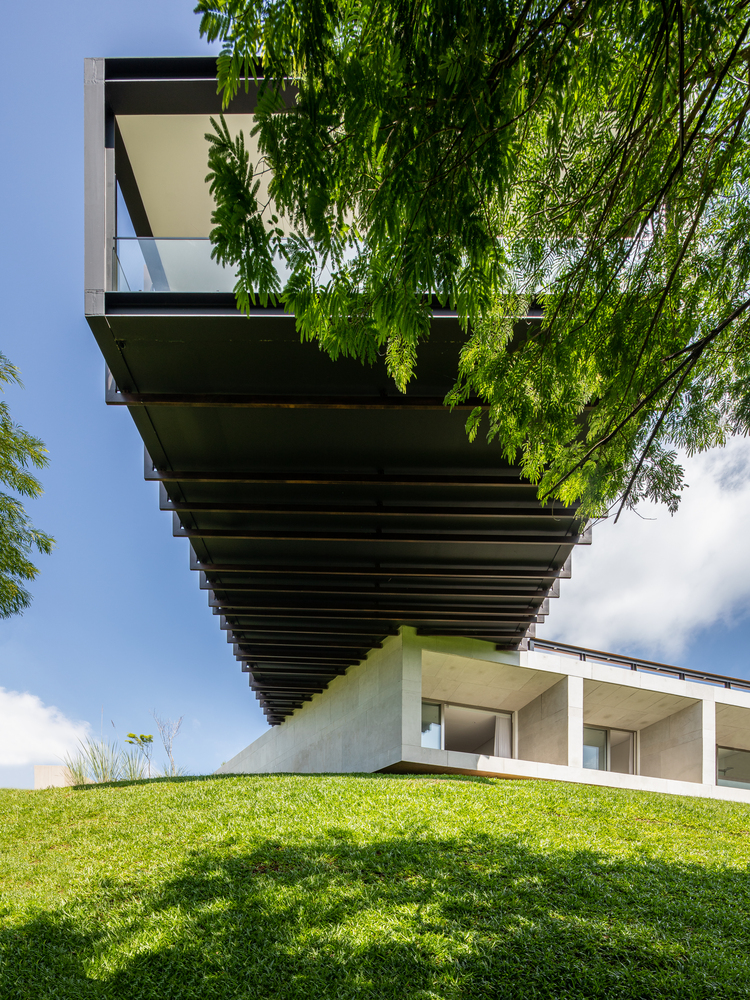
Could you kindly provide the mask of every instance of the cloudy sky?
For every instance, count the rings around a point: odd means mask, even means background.
[[[83,317],[83,57],[206,54],[189,1],[177,0],[42,0],[4,8],[5,49],[0,65],[3,100],[0,104],[0,277],[3,292],[0,349],[21,368],[26,387],[7,393],[14,417],[48,444],[52,464],[44,474],[45,496],[31,506],[34,522],[57,537],[56,553],[42,560],[33,606],[23,617],[0,622],[0,785],[31,786],[34,763],[54,763],[86,733],[122,739],[127,731],[154,732],[150,711],[185,721],[174,748],[178,763],[196,773],[211,771],[265,730],[264,719],[188,565],[187,542],[172,537],[170,515],[159,512],[156,485],[143,482],[142,445],[126,411],[103,403],[103,362]],[[750,501],[750,444],[737,440],[728,450],[687,461],[690,488],[675,519],[657,509],[594,529],[594,545],[575,551],[573,573],[539,635],[749,677],[747,608],[750,600],[749,543],[743,520]]]
[[[673,517],[663,508],[644,505],[634,514],[623,515],[617,525],[608,521],[593,527],[593,544],[574,551],[572,579],[563,583],[561,599],[551,602],[552,613],[538,635],[600,649],[630,652],[634,654],[716,672],[749,675],[750,657],[745,645],[750,636],[746,615],[750,604],[750,534],[745,523],[750,504],[750,441],[744,438],[733,439],[726,448],[683,459],[688,483],[678,513]]]

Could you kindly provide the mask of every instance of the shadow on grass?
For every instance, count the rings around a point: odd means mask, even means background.
[[[75,791],[89,791],[105,788],[119,788],[160,784],[172,784],[196,782],[219,781],[229,779],[243,779],[250,780],[287,778],[291,776],[295,778],[315,780],[325,777],[342,778],[341,772],[321,772],[290,775],[286,772],[278,773],[224,773],[220,774],[160,776],[132,780],[124,779],[107,782],[93,782],[81,785],[64,786]],[[500,780],[481,776],[450,774],[373,773],[369,772],[358,773],[348,772],[345,776],[363,779],[432,782],[438,781],[467,782],[485,784],[495,784]]]
[[[120,779],[115,781],[101,782],[89,782],[85,784],[65,786],[77,792],[90,791],[105,788],[122,788],[134,786],[143,786],[163,784],[172,784],[220,780],[238,776],[225,774],[211,774],[209,775],[183,775],[167,776],[161,775],[149,778],[133,779]]]
[[[468,998],[685,998],[695,999],[749,997],[748,925],[750,890],[746,871],[708,871],[700,866],[602,858],[593,852],[532,851],[515,839],[483,836],[467,841],[429,839],[422,831],[363,846],[353,842],[351,833],[329,828],[317,844],[284,845],[271,839],[249,853],[230,841],[223,847],[195,850],[178,873],[154,888],[140,886],[135,872],[132,881],[103,880],[63,912],[43,912],[1,936],[0,996],[15,1000],[113,998],[120,1000],[237,1000],[241,998],[399,998]]]

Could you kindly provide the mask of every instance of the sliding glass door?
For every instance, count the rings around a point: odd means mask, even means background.
[[[422,702],[422,746],[476,754],[505,757],[513,757],[512,728],[512,714],[446,704],[442,705],[428,702]]]
[[[583,768],[630,774],[635,773],[635,736],[633,732],[589,726],[584,726],[583,749]]]

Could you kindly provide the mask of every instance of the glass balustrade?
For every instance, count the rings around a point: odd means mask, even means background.
[[[128,292],[215,292],[232,293],[236,280],[235,269],[224,267],[211,257],[212,245],[209,239],[179,239],[128,237],[116,239],[115,290]]]
[[[210,239],[118,237],[115,242],[114,291],[129,292],[205,292],[232,293],[237,279],[236,269],[222,265],[211,256],[212,246]],[[280,264],[278,270],[283,285],[288,274],[288,269]]]
[[[213,246],[208,238],[151,238],[129,236],[115,238],[113,291],[128,292],[176,292],[233,293],[237,278],[236,269],[224,266],[211,257]],[[284,259],[277,259],[276,266],[282,288],[289,278],[290,270]],[[332,271],[330,265],[320,269],[319,278],[324,281],[330,279]],[[351,260],[355,253],[351,250],[345,257]]]

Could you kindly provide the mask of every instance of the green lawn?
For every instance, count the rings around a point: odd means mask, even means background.
[[[0,998],[98,998],[178,1000],[185,998],[520,998],[750,998],[750,807],[555,783],[399,776],[275,776],[190,779],[32,792],[1,790]]]

